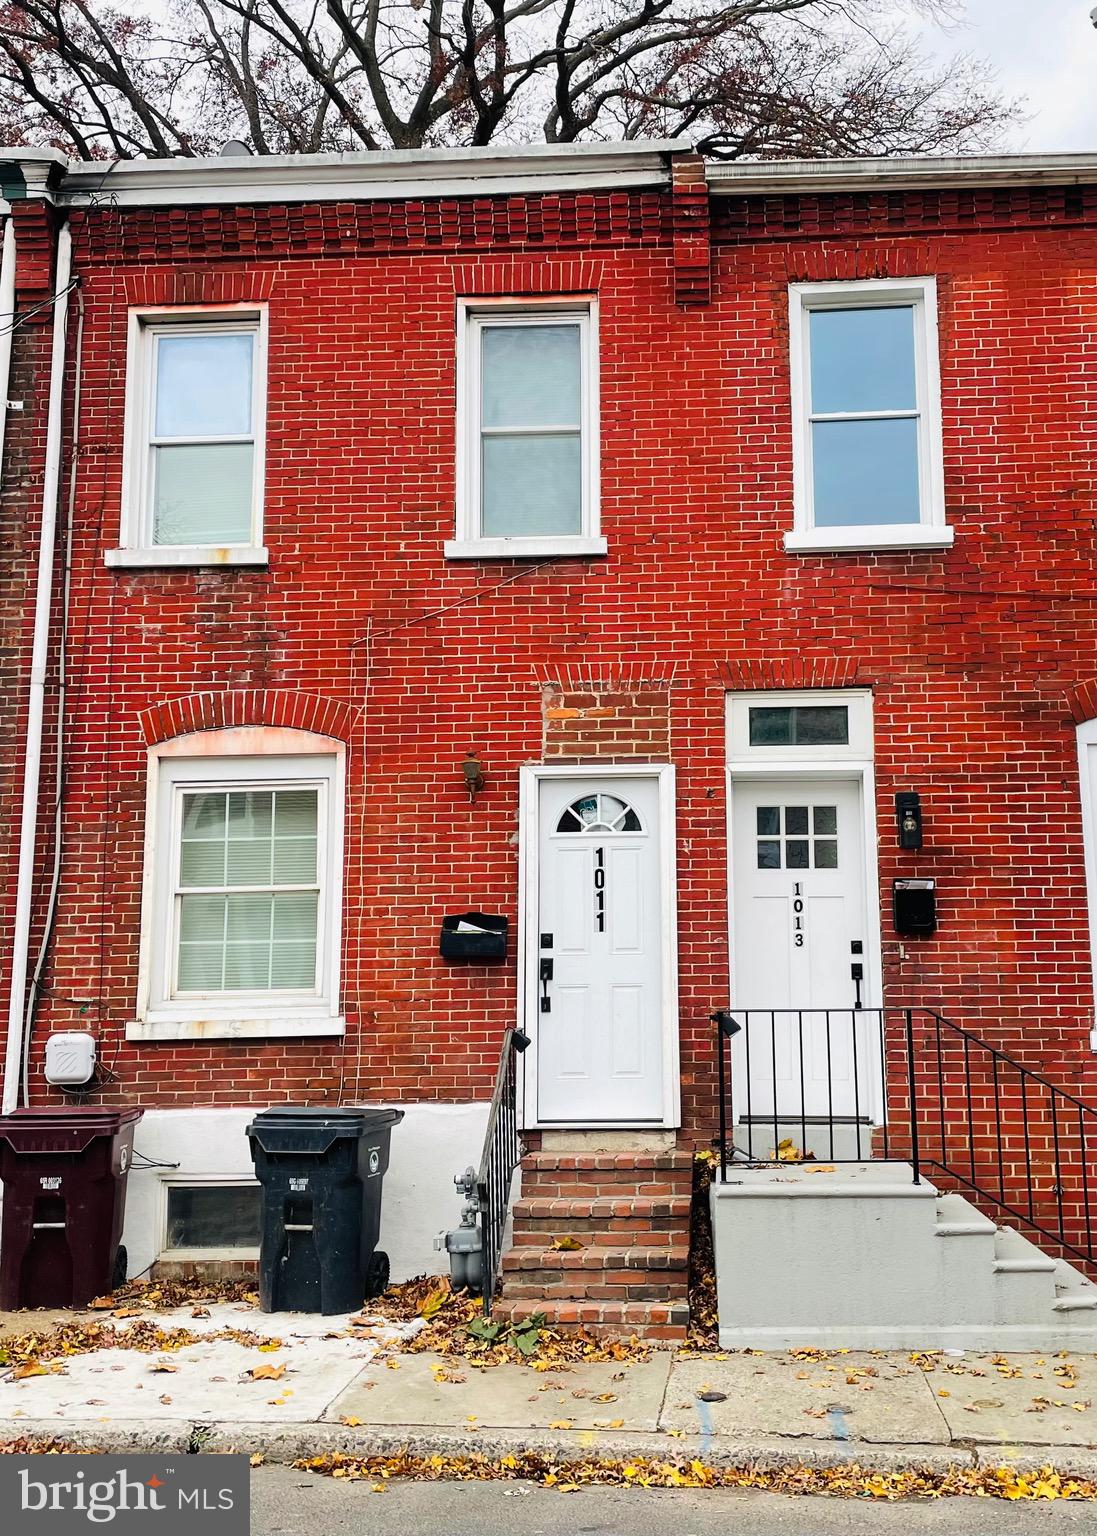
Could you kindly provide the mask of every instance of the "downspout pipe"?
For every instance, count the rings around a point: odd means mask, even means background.
[[[0,205],[5,215],[0,262],[0,485],[2,483],[13,331],[15,315],[15,283],[16,249],[15,222],[7,205]]]
[[[66,222],[58,232],[52,341],[43,487],[27,721],[9,1007],[1,1111],[8,1115],[18,1104],[25,1035],[24,1026],[29,956],[43,732],[61,467],[66,333],[71,266],[71,233]]]

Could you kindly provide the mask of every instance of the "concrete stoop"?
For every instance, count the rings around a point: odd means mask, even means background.
[[[693,1159],[688,1151],[653,1148],[629,1151],[564,1152],[548,1150],[527,1154],[522,1163],[522,1194],[513,1206],[513,1245],[502,1257],[502,1294],[493,1315],[516,1320],[543,1312],[550,1326],[562,1328],[589,1327],[604,1336],[635,1336],[668,1341],[684,1340],[688,1323],[688,1253]]]
[[[807,1344],[876,1349],[931,1348],[1097,1351],[1097,1286],[1064,1260],[1051,1258],[1013,1228],[998,1228],[960,1194],[943,1194],[925,1180],[915,1185],[910,1166],[868,1162],[815,1172],[813,1163],[764,1168],[728,1167],[726,1181],[714,1181],[711,1194],[721,1347],[779,1349]]]

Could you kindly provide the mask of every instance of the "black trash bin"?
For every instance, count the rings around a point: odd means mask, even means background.
[[[403,1119],[403,1110],[367,1107],[304,1107],[284,1104],[259,1113],[247,1129],[253,1162],[262,1190],[259,1277],[260,1307],[265,1311],[305,1311],[332,1314],[356,1310],[367,1296],[379,1295],[388,1285],[388,1256],[377,1250],[384,1174],[388,1168],[391,1128]]]
[[[125,1280],[125,1252],[120,1245],[135,1124],[141,1118],[142,1110],[63,1106],[21,1110],[0,1118],[0,1180],[3,1184],[3,1207],[0,1228],[0,1309],[82,1306]]]

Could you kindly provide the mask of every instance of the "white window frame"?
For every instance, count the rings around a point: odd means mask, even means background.
[[[254,727],[195,733],[152,747],[149,754],[141,947],[136,1018],[127,1025],[127,1039],[150,1040],[342,1035],[346,1026],[339,1010],[345,781],[345,748],[333,739],[289,729]],[[172,979],[176,962],[175,893],[182,794],[187,790],[296,787],[316,785],[320,791],[318,822],[318,875],[320,890],[317,933],[317,985],[312,992],[255,992],[173,995]]]
[[[129,311],[120,547],[105,553],[107,566],[144,568],[267,564],[268,553],[263,544],[263,516],[267,392],[268,306],[251,304],[189,308],[140,308]],[[255,335],[252,382],[253,485],[251,531],[248,541],[216,545],[155,545],[152,536],[152,429],[155,382],[154,373],[155,337],[170,331],[213,332],[247,331]]]
[[[237,1246],[198,1248],[172,1248],[168,1246],[169,1190],[175,1188],[214,1187],[218,1188],[261,1187],[255,1178],[240,1174],[186,1173],[180,1171],[162,1174],[159,1181],[159,1189],[157,1226],[159,1251],[156,1261],[183,1263],[199,1261],[234,1261],[247,1262],[260,1256],[258,1247]]]
[[[954,531],[947,526],[944,490],[939,348],[936,278],[925,277],[914,279],[878,279],[861,282],[830,282],[790,285],[790,373],[793,438],[794,528],[784,538],[786,551],[833,552],[886,549],[947,548],[953,543]],[[811,311],[893,306],[913,306],[916,383],[916,406],[913,412],[880,412],[880,417],[917,415],[920,512],[919,523],[815,527],[814,523],[810,377],[810,316]]]
[[[458,300],[456,312],[457,382],[456,413],[456,538],[443,546],[446,559],[476,559],[552,555],[598,556],[607,553],[607,543],[600,533],[599,476],[599,394],[598,305],[596,297],[535,302],[506,299],[490,301]],[[579,323],[581,352],[580,414],[582,523],[580,533],[515,536],[483,536],[481,532],[480,421],[480,366],[482,330],[495,325],[542,325],[555,319]]]
[[[792,761],[807,764],[837,760],[870,761],[873,756],[872,694],[869,690],[843,689],[839,690],[799,690],[729,693],[727,697],[728,757],[733,766]],[[782,744],[762,746],[750,744],[749,715],[752,707],[830,707],[845,706],[848,711],[848,743],[844,745],[823,744],[815,745]]]

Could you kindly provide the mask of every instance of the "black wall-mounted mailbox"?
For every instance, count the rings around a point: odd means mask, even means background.
[[[506,959],[508,920],[504,917],[475,912],[467,912],[443,917],[440,938],[440,954],[444,959],[455,962],[473,964],[496,963]]]
[[[901,934],[926,936],[935,932],[937,925],[935,881],[931,879],[900,879],[893,882],[893,915],[895,932]]]

